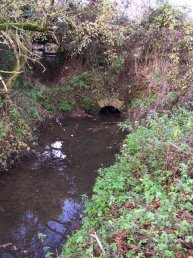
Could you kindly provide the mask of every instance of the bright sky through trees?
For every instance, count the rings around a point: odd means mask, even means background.
[[[133,18],[137,20],[140,20],[140,17],[142,17],[144,13],[144,11],[148,9],[150,7],[157,7],[155,6],[159,3],[165,2],[168,2],[177,7],[179,7],[183,9],[186,9],[186,11],[189,15],[193,17],[193,0],[162,0],[131,0],[126,9],[126,3],[129,3],[129,2],[130,1],[120,0],[116,1],[121,4],[120,5],[123,7],[120,9],[124,10],[125,14],[128,14],[131,19]],[[110,0],[113,1],[114,3],[114,0]]]
[[[170,2],[176,6],[180,7],[184,7],[184,6],[189,8],[191,10],[189,10],[192,16],[193,14],[193,1],[191,0],[180,0],[182,1],[178,0],[170,0]]]

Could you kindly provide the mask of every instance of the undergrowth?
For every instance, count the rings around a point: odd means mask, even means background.
[[[182,109],[174,111],[172,118],[165,114],[161,116],[157,114],[148,118],[145,125],[142,124],[138,126],[137,130],[131,132],[127,137],[123,145],[121,153],[117,158],[117,162],[109,168],[100,170],[100,175],[94,188],[94,194],[91,201],[87,202],[82,228],[68,240],[61,257],[178,257],[187,257],[187,255],[192,255],[193,243],[193,198],[192,194],[193,182],[193,150],[192,146],[193,118],[193,112]],[[93,235],[98,236],[93,239]],[[128,126],[123,125],[124,128]]]
[[[14,164],[16,160],[24,154],[28,154],[33,149],[37,142],[37,137],[36,132],[39,126],[45,119],[50,118],[56,115],[61,115],[65,112],[71,111],[74,105],[68,102],[65,94],[61,94],[61,89],[57,85],[50,88],[46,87],[42,84],[33,85],[26,81],[23,86],[24,87],[16,88],[12,94],[0,99],[0,112],[1,116],[0,125],[0,170],[6,170],[9,166]]]
[[[24,153],[29,153],[31,149],[30,145],[34,143],[33,142],[32,130],[30,127],[29,123],[27,123],[21,111],[19,111],[18,107],[12,100],[8,98],[2,106],[1,114],[2,114],[0,122],[0,170],[4,170],[9,166],[14,164],[15,160]]]

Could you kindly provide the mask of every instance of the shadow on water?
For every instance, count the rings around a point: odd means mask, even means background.
[[[48,251],[54,252],[56,257],[61,252],[62,246],[65,242],[68,235],[70,235],[80,227],[83,208],[83,204],[81,200],[81,195],[85,194],[91,196],[94,183],[97,176],[97,169],[101,167],[106,167],[112,164],[115,159],[115,154],[119,152],[120,146],[124,136],[117,127],[117,123],[121,122],[121,117],[109,117],[104,116],[96,118],[84,118],[68,119],[55,123],[48,123],[45,130],[41,133],[40,148],[40,154],[39,158],[32,158],[28,161],[24,161],[20,167],[12,169],[0,177],[0,185],[1,189],[0,200],[0,257],[6,258],[19,257],[30,257],[37,258],[44,257]]]

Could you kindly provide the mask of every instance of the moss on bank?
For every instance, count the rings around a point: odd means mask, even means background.
[[[193,242],[193,196],[192,194],[193,182],[192,176],[193,172],[193,151],[192,147],[193,137],[193,112],[189,112],[183,109],[175,111],[172,117],[165,115],[161,116],[155,115],[151,118],[148,118],[146,125],[142,125],[138,126],[137,130],[131,132],[127,137],[123,145],[121,153],[113,166],[102,170],[94,188],[94,194],[91,200],[87,203],[82,228],[68,240],[61,257],[144,257],[184,257],[192,254]],[[98,239],[90,237],[96,233]],[[98,243],[100,242],[104,250],[104,252]]]
[[[4,96],[4,100],[0,102],[0,112],[1,116],[0,125],[0,171],[6,169],[10,166],[14,165],[14,164],[22,155],[27,154],[31,152],[31,148],[35,145],[36,138],[34,132],[33,134],[33,129],[35,129],[35,123],[44,118],[38,119],[31,114],[30,116],[25,110],[25,107],[29,109],[32,108],[37,108],[37,105],[30,103],[30,100],[26,96],[22,94],[16,95],[11,97],[9,96]],[[24,101],[26,101],[24,105]]]
[[[12,29],[20,29],[27,30],[31,31],[44,32],[47,30],[36,24],[30,23],[0,23],[0,32],[1,30]]]

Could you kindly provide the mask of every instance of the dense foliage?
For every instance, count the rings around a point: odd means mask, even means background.
[[[36,1],[6,1],[1,4],[1,10],[2,15],[0,19],[0,41],[2,45],[5,45],[12,50],[16,59],[14,70],[0,70],[1,79],[0,79],[4,92],[10,92],[18,75],[23,72],[25,63],[31,69],[31,62],[36,62],[41,63],[37,55],[33,51],[33,43],[35,42],[44,44],[46,42],[53,42],[58,46],[58,51],[63,53],[70,58],[74,57],[76,58],[81,57],[84,62],[93,66],[103,65],[112,61],[116,56],[116,50],[123,42],[124,37],[121,26],[116,23],[117,10],[115,5],[107,1],[100,1],[96,3],[90,2],[87,3],[67,1],[44,1],[40,0]],[[4,78],[7,73],[12,75],[6,80]]]
[[[171,118],[166,115],[160,116],[157,114],[148,118],[146,126],[140,125],[137,130],[130,133],[127,137],[123,145],[121,154],[117,159],[116,164],[107,169],[100,170],[100,175],[94,188],[94,194],[90,202],[86,203],[86,209],[82,229],[71,238],[68,242],[61,257],[177,257],[185,257],[192,254],[193,230],[192,222],[193,220],[192,213],[193,209],[192,200],[192,192],[193,182],[192,178],[193,160],[192,151],[193,113],[182,110],[177,110]],[[105,251],[102,251],[96,240],[93,240],[91,236],[95,231]]]
[[[167,4],[151,12],[142,20],[140,25],[131,34],[127,43],[132,54],[128,56],[124,67],[133,79],[133,89],[131,86],[131,90],[136,92],[143,84],[143,89],[146,88],[146,94],[150,99],[153,94],[155,97],[151,107],[152,109],[161,109],[166,107],[172,106],[179,96],[185,94],[192,85],[192,60],[193,48],[191,35],[192,35],[193,24],[191,20],[186,18],[185,14]]]

